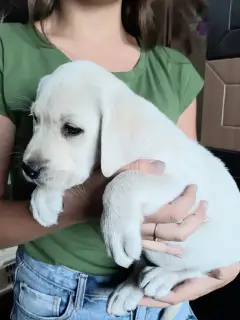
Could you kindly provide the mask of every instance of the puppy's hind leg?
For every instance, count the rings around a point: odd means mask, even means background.
[[[175,286],[184,281],[193,278],[204,277],[208,277],[201,272],[197,270],[172,271],[167,270],[160,267],[145,267],[141,273],[139,277],[139,285],[142,289],[145,295],[153,298],[157,300],[167,295]]]

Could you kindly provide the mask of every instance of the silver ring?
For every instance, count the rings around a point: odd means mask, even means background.
[[[156,222],[153,235],[153,241],[157,241],[157,234],[156,236],[158,224]]]

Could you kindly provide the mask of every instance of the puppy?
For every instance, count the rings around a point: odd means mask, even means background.
[[[195,277],[204,277],[208,271],[240,261],[240,198],[237,186],[221,161],[196,142],[191,140],[161,112],[151,103],[134,93],[120,80],[99,66],[87,61],[74,61],[61,66],[50,75],[43,78],[39,85],[36,99],[31,108],[34,121],[34,134],[24,154],[23,170],[26,178],[37,185],[31,199],[32,212],[35,219],[44,226],[56,225],[59,214],[63,211],[62,200],[65,190],[82,183],[89,177],[96,161],[99,140],[101,144],[101,169],[105,177],[111,177],[123,166],[138,159],[162,160],[166,165],[166,172],[161,176],[155,176],[137,171],[122,172],[108,184],[103,197],[104,210],[101,221],[102,230],[108,252],[120,266],[127,268],[141,257],[142,251],[140,228],[145,216],[151,214],[180,195],[189,184],[197,184],[197,195],[196,204],[188,214],[192,214],[199,200],[206,200],[208,204],[207,212],[208,220],[185,241],[181,243],[185,252],[184,257],[180,258],[159,252],[144,251],[145,258],[153,264],[152,268],[141,262],[137,263],[136,273],[117,288],[110,298],[108,305],[108,313],[122,315],[135,308],[143,295],[160,298],[168,293],[174,286],[183,281]]]

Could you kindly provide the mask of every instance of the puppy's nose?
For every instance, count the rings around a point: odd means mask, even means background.
[[[41,163],[37,161],[27,161],[22,163],[22,169],[27,176],[32,179],[36,179],[38,178],[43,167]]]

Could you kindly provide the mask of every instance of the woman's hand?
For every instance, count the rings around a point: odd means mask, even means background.
[[[174,201],[160,209],[158,212],[153,215],[146,218],[142,228],[143,244],[144,248],[152,250],[159,251],[175,255],[181,256],[183,253],[181,246],[171,246],[166,244],[163,240],[180,242],[185,240],[196,230],[198,226],[202,224],[206,217],[205,213],[206,209],[206,204],[203,200],[199,205],[194,215],[188,215],[188,213],[196,201],[196,187],[192,185],[186,189],[182,195]],[[123,170],[139,170],[148,173],[161,175],[164,171],[165,167],[164,163],[160,161],[138,160],[124,167]],[[152,241],[155,236],[157,241]],[[182,224],[178,223],[182,221]]]
[[[203,223],[206,218],[206,202],[201,200],[194,214],[188,216],[188,213],[194,204],[196,199],[196,187],[192,185],[187,187],[181,196],[171,203],[162,208],[155,214],[146,218],[142,227],[143,247],[150,250],[159,251],[174,255],[181,256],[184,254],[181,246],[170,246],[164,241],[170,241],[181,242],[185,240]]]
[[[213,271],[208,278],[197,278],[186,281],[182,284],[178,286],[170,292],[167,296],[162,298],[161,301],[154,300],[150,298],[144,298],[139,304],[156,308],[163,308],[180,303],[186,301],[191,301],[203,296],[223,287],[233,281],[238,275],[240,271],[240,263],[238,263],[226,268],[223,268]]]
[[[76,223],[91,220],[99,219],[102,213],[102,196],[105,188],[109,181],[109,179],[107,179],[103,176],[100,168],[96,168],[91,175],[87,181],[83,185],[74,187],[67,192],[64,198],[64,212],[61,216],[66,219],[67,219],[72,223]],[[128,165],[120,170],[118,171],[133,170],[140,170],[148,173],[157,174],[162,174],[164,170],[165,166],[161,161],[140,160]]]
[[[166,244],[163,240],[172,241],[184,241],[201,225],[206,218],[206,201],[201,201],[194,215],[187,214],[195,202],[196,198],[196,187],[192,185],[188,187],[180,197],[160,210],[154,215],[147,217],[142,227],[143,242],[143,246],[148,249],[164,252],[171,254],[180,256],[184,254],[182,250],[181,246],[171,246]],[[159,301],[145,297],[140,304],[152,307],[163,308],[185,301],[189,301],[194,300],[226,285],[236,278],[240,271],[240,264],[234,264],[232,266],[215,270],[210,273],[208,278],[198,278],[189,280],[178,286],[169,293],[170,294]],[[145,160],[141,160],[133,163],[124,169],[140,170],[148,173],[157,174],[162,174],[165,168],[164,164],[158,161],[153,162]],[[156,238],[155,242],[152,238]]]

